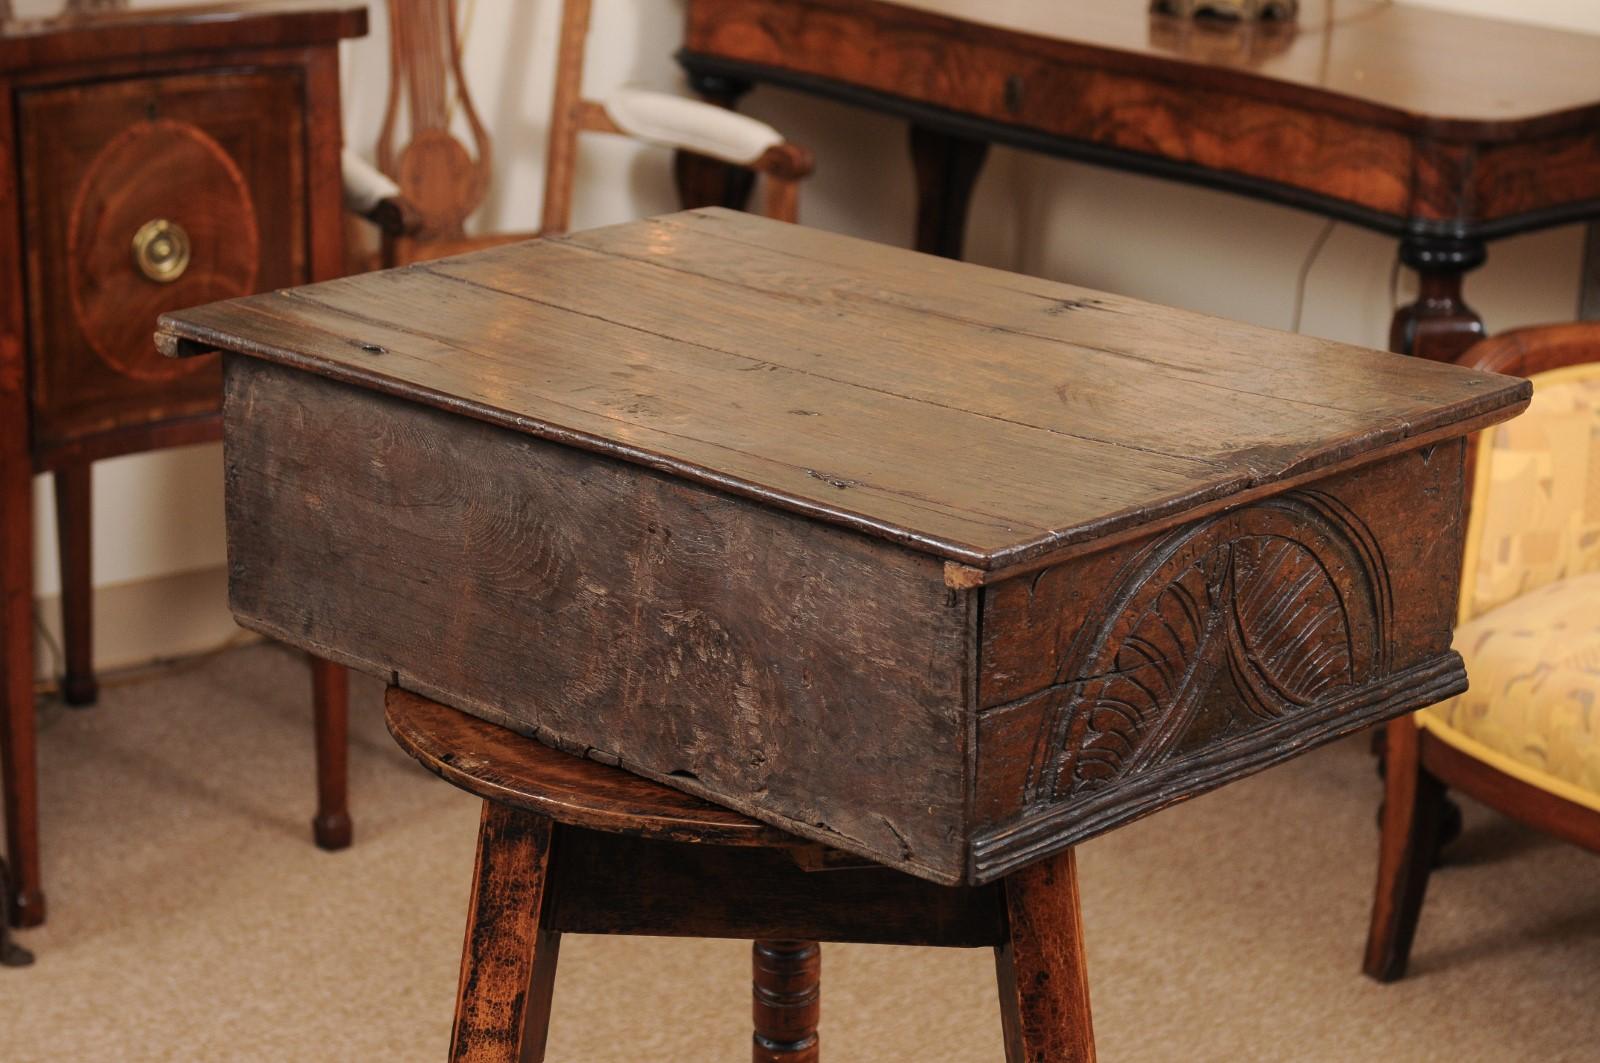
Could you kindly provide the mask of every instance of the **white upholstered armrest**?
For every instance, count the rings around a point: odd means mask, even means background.
[[[341,161],[344,202],[347,208],[358,214],[368,215],[383,201],[400,195],[400,187],[390,178],[350,149],[345,147],[342,152]]]
[[[610,120],[626,134],[656,144],[683,149],[731,163],[743,165],[753,164],[770,148],[783,142],[783,137],[774,129],[761,121],[700,101],[642,89],[622,88],[609,95],[602,104]]]

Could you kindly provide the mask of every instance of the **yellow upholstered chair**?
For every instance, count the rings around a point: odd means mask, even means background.
[[[1600,853],[1600,322],[1520,330],[1484,341],[1463,356],[1464,365],[1530,377],[1536,393],[1525,415],[1481,433],[1468,460],[1472,486],[1455,646],[1466,661],[1471,690],[1457,697],[1387,725],[1386,793],[1378,880],[1364,966],[1368,975],[1387,982],[1403,975],[1437,845],[1445,788],[1454,788],[1524,823]]]

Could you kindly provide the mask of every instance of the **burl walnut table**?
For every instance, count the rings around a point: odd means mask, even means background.
[[[90,0],[0,0],[0,261],[6,265],[0,281],[0,747],[12,883],[9,914],[20,925],[37,925],[46,915],[38,849],[34,679],[32,481],[35,473],[54,473],[61,554],[66,701],[85,705],[97,697],[91,650],[90,506],[92,462],[114,456],[219,438],[220,371],[214,358],[183,365],[159,357],[149,333],[163,310],[336,276],[343,270],[338,42],[365,32],[365,8],[357,3],[261,2],[118,11]],[[319,711],[343,712],[343,671],[325,664],[316,671]],[[336,766],[336,802],[343,815],[342,765]]]
[[[557,746],[680,788],[799,835],[941,884],[980,884],[1171,803],[1464,689],[1465,672],[1450,643],[1461,546],[1464,434],[1517,413],[1530,395],[1525,381],[1280,333],[719,210],[687,213],[167,314],[158,343],[175,356],[223,351],[231,605],[242,624]]]
[[[959,257],[969,195],[990,143],[1000,143],[1280,202],[1400,238],[1400,259],[1421,274],[1420,298],[1395,315],[1391,348],[1449,361],[1482,335],[1482,321],[1462,299],[1462,276],[1484,262],[1488,240],[1600,215],[1600,37],[1375,0],[1302,0],[1297,23],[1228,26],[1150,14],[1145,0],[690,0],[681,61],[702,94],[731,105],[755,83],[770,84],[846,102],[909,120],[918,182],[918,249]]]

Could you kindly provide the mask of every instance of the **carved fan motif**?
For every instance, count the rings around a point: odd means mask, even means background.
[[[1081,632],[1060,678],[1061,697],[1035,756],[1032,791],[1037,799],[1088,793],[1184,753],[1336,698],[1387,669],[1388,581],[1370,532],[1331,498],[1307,493],[1271,500],[1169,535],[1126,572],[1109,608]]]

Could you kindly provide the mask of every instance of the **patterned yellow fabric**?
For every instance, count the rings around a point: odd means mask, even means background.
[[[1456,628],[1455,648],[1465,657],[1471,688],[1467,693],[1416,714],[1420,726],[1467,753],[1533,785],[1600,811],[1600,570],[1547,584]]]
[[[1482,433],[1463,581],[1461,620],[1469,620],[1551,582],[1582,573],[1600,571],[1600,362],[1534,375],[1535,394],[1528,410],[1521,416]]]

